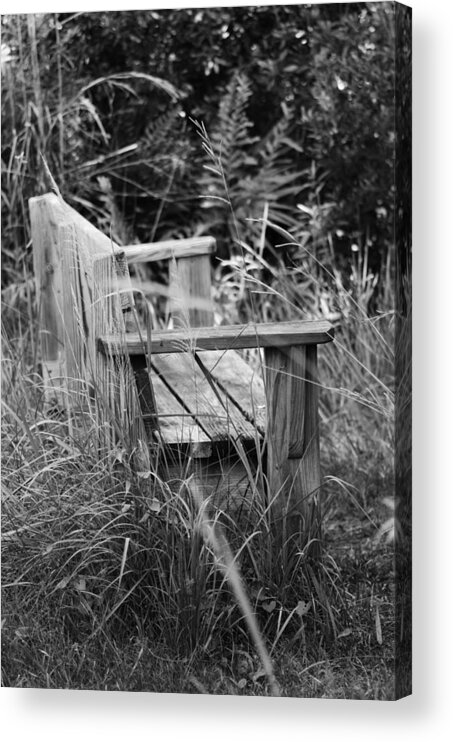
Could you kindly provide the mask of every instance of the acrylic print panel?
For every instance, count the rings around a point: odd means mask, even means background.
[[[3,686],[256,696],[393,700],[411,693],[411,10],[402,4],[387,2],[283,5],[17,15],[2,16],[2,155],[6,206],[2,211],[2,286],[5,307],[2,538],[2,678]]]

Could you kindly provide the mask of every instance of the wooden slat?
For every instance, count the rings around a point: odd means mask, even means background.
[[[258,429],[260,433],[264,433],[266,424],[266,401],[264,384],[260,371],[254,371],[248,363],[235,351],[210,351],[200,352],[198,356],[206,370],[210,373],[230,398],[243,413]]]
[[[50,225],[53,230],[62,224],[74,224],[84,235],[84,257],[90,265],[96,256],[102,254],[111,254],[120,251],[119,247],[108,237],[101,232],[82,216],[54,193],[48,193],[38,197],[34,197],[29,200],[30,212],[33,220]]]
[[[152,373],[151,378],[145,357],[134,356],[131,360],[139,396],[142,417],[150,442],[161,443],[165,446],[174,447],[183,447],[187,454],[197,458],[209,457],[212,451],[211,440],[197,424],[193,417],[189,414],[156,373]]]
[[[34,273],[36,281],[37,300],[40,313],[39,321],[40,325],[42,356],[43,362],[51,361],[60,362],[62,373],[63,353],[64,348],[62,327],[63,309],[61,272],[60,268],[61,254],[61,249],[58,238],[58,213],[54,213],[53,209],[49,208],[45,197],[30,199],[30,215],[33,246],[33,253]],[[61,202],[53,195],[52,205],[56,202],[57,208]]]
[[[169,268],[170,308],[175,328],[196,327],[212,327],[214,319],[214,314],[211,291],[211,270],[210,257],[206,255],[192,257],[184,257],[177,260],[171,261]]]
[[[129,263],[141,263],[176,258],[184,258],[203,255],[209,255],[215,252],[215,239],[210,236],[187,238],[134,245],[130,245],[117,248],[116,252],[124,255]]]
[[[253,325],[244,325],[222,326],[214,328],[199,328],[187,330],[177,330],[157,331],[153,333],[150,350],[146,342],[136,333],[127,335],[125,348],[129,355],[142,355],[149,351],[153,354],[165,353],[177,353],[183,350],[224,350],[237,348],[270,347],[280,348],[296,345],[310,345],[330,342],[334,336],[333,326],[327,321],[268,323]],[[103,336],[98,338],[99,349],[109,352],[115,352],[118,340],[113,336]]]
[[[62,293],[63,313],[63,335],[64,341],[66,382],[71,393],[71,401],[73,405],[80,401],[88,383],[89,371],[92,371],[93,357],[90,358],[90,351],[87,334],[85,300],[86,290],[84,273],[81,269],[78,255],[79,243],[74,225],[65,225],[58,228],[58,239],[61,251],[61,267],[64,278],[64,289]]]
[[[157,375],[153,374],[152,384],[156,395],[156,402],[159,424],[159,433],[160,439],[164,445],[169,446],[187,447],[187,453],[195,458],[205,458],[210,456],[212,452],[212,444],[211,439],[201,428],[164,383]]]
[[[65,373],[67,331],[64,327],[64,315],[68,297],[68,276],[62,273],[63,245],[59,237],[61,228],[73,229],[77,263],[80,268],[80,285],[79,308],[82,312],[81,321],[88,327],[90,310],[94,260],[101,255],[111,255],[115,245],[104,235],[54,193],[50,193],[37,197],[31,198],[29,202],[33,248],[34,271],[36,277],[37,299],[40,310],[39,320],[43,369],[49,388],[45,391],[46,397],[53,397],[52,378],[56,377],[57,387],[61,386],[61,378]]]
[[[185,353],[176,356],[163,354],[152,358],[152,365],[163,381],[168,386],[181,402],[188,412],[190,412],[200,426],[213,441],[222,441],[239,438],[253,440],[255,436],[254,427],[228,398],[221,389],[217,389],[217,394],[211,387],[192,355]],[[156,391],[156,400],[158,395]]]
[[[137,326],[131,317],[133,303],[132,291],[119,291],[120,284],[130,287],[128,268],[125,260],[113,259],[113,254],[119,250],[115,244],[55,194],[47,194],[30,200],[30,208],[38,300],[45,307],[41,315],[43,367],[47,369],[46,381],[57,373],[65,377],[60,381],[72,392],[70,401],[78,404],[87,401],[91,407],[92,393],[95,393],[100,450],[123,435],[137,451],[145,436],[128,356],[119,360],[96,352],[95,338],[100,334],[115,333],[121,339],[126,330]],[[46,399],[51,390],[46,390]]]

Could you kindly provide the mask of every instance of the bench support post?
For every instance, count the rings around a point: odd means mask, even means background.
[[[171,297],[170,306],[175,328],[192,327],[212,327],[214,320],[211,291],[211,273],[210,254],[194,256],[175,259],[170,262],[170,291]]]
[[[318,498],[321,484],[319,444],[317,345],[265,349],[266,391],[268,418],[267,440],[268,458],[268,482],[275,533],[284,545],[295,539],[301,547],[301,536],[304,541],[320,538],[320,523]],[[311,550],[312,554],[319,548],[319,541],[314,541]]]

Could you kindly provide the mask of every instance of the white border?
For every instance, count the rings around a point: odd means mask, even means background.
[[[440,0],[412,0],[414,31],[414,357],[414,516],[415,538],[414,565],[414,696],[398,703],[186,696],[68,691],[43,691],[0,689],[0,714],[7,739],[21,740],[126,740],[138,739],[225,740],[239,742],[246,739],[304,739],[369,742],[396,739],[425,740],[428,733],[438,740],[449,740],[452,728],[451,713],[453,613],[451,559],[453,500],[451,465],[453,460],[452,423],[451,301],[453,297],[452,182],[452,54],[453,44],[451,2]],[[96,0],[45,1],[3,0],[1,13],[167,7],[193,7],[197,3],[133,0],[131,4]],[[217,2],[200,2],[199,7],[221,5]],[[223,5],[246,5],[252,2],[227,2]]]

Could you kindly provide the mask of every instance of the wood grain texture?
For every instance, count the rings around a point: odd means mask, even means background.
[[[210,236],[187,238],[134,245],[130,245],[117,248],[117,252],[124,255],[129,263],[141,263],[162,260],[167,260],[204,255],[210,255],[215,252],[216,243],[214,238]]]
[[[321,483],[319,453],[317,366],[317,349],[315,345],[293,350],[271,348],[265,349],[266,387],[268,422],[267,436],[268,450],[268,479],[275,521],[285,524],[286,536],[306,532],[313,524],[313,519],[318,517],[317,500]],[[304,378],[295,375],[300,371],[304,373]],[[319,521],[314,530],[318,530]]]
[[[205,368],[213,377],[234,404],[241,410],[245,417],[255,425],[260,433],[264,435],[266,427],[266,400],[264,384],[261,371],[256,371],[235,351],[229,350],[225,351],[207,351],[198,353],[198,357]]]
[[[47,202],[42,199],[31,199],[29,203],[33,249],[33,259],[37,298],[39,335],[43,370],[45,400],[50,403],[55,397],[60,406],[65,404],[61,390],[61,379],[64,374],[63,313],[62,290],[61,253],[58,237],[58,216],[53,209],[47,208]]]
[[[49,384],[52,385],[52,376],[56,374],[62,377],[66,373],[65,359],[64,303],[67,303],[66,288],[66,275],[63,277],[63,257],[59,230],[66,227],[75,229],[72,239],[80,267],[82,280],[80,302],[85,308],[89,308],[92,283],[93,262],[98,255],[112,254],[112,242],[54,193],[49,193],[29,200],[33,251],[34,270],[36,279],[41,347],[41,355],[44,368],[51,363],[52,369],[48,372]],[[82,316],[82,322],[86,322],[86,318]]]
[[[62,293],[63,314],[62,335],[65,359],[65,373],[68,390],[71,398],[71,405],[73,409],[82,398],[84,393],[89,395],[90,383],[89,378],[90,365],[94,360],[88,340],[87,312],[85,306],[85,302],[87,298],[87,289],[85,285],[85,274],[81,269],[78,252],[78,239],[74,225],[63,225],[58,227],[58,240],[61,253],[61,268],[64,279],[64,289]]]
[[[170,310],[175,328],[200,327],[209,327],[213,326],[214,316],[211,288],[211,267],[209,254],[195,257],[186,257],[171,261],[169,267]]]
[[[151,372],[151,377],[144,357],[134,357],[132,362],[135,378],[139,392],[139,398],[141,409],[141,413],[150,444],[155,443],[170,447],[177,447],[183,449],[185,453],[196,458],[205,458],[210,456],[212,451],[211,440],[156,373]]]
[[[121,249],[112,240],[101,232],[62,199],[53,193],[49,193],[29,199],[30,214],[39,220],[41,224],[46,223],[53,233],[61,224],[73,224],[85,235],[84,256],[87,262],[92,265],[93,259],[100,254],[110,254]]]
[[[166,364],[160,367],[160,372],[165,375],[168,387],[157,374],[152,373],[152,385],[155,395],[155,409],[148,402],[150,391],[145,389],[145,397],[141,399],[142,415],[149,430],[155,429],[158,420],[159,433],[152,436],[153,440],[161,440],[165,446],[181,446],[196,458],[205,458],[210,456],[212,450],[211,439],[197,423],[193,415],[189,414],[188,407],[192,410],[206,410],[206,405],[210,405],[209,414],[217,416],[214,439],[221,440],[224,433],[227,438],[232,432],[223,425],[220,435],[218,430],[219,420],[225,417],[225,409],[221,407],[218,398],[214,396],[202,371],[190,360],[190,373],[186,373],[188,363],[184,362],[184,385],[180,384],[179,375],[181,371],[179,357],[171,355],[166,360]],[[210,373],[223,400],[228,400],[241,423],[241,427],[248,422],[256,423],[263,436],[265,427],[265,398],[264,385],[259,374],[253,372],[246,362],[234,351],[219,352],[200,353],[199,358],[206,374]],[[148,373],[144,356],[131,356],[136,380],[141,376],[147,377]],[[209,424],[209,431],[212,435],[212,420]],[[250,438],[253,429],[247,427]],[[185,406],[179,401],[181,394]],[[185,400],[194,400],[187,405]],[[214,402],[216,410],[211,409]],[[155,365],[159,366],[158,358]]]
[[[55,355],[55,346],[64,361],[65,382],[73,396],[76,391],[80,399],[84,394],[90,408],[95,394],[95,413],[98,419],[99,447],[110,446],[116,441],[128,438],[137,456],[145,435],[128,356],[121,353],[121,339],[125,334],[124,310],[130,310],[133,300],[131,291],[120,291],[118,279],[127,285],[129,280],[127,262],[114,257],[116,245],[55,194],[47,194],[30,200],[34,259],[37,273],[38,295],[44,297],[45,311],[40,320],[54,328],[50,332],[44,326],[42,335],[53,338],[50,348],[45,339],[42,344],[43,360],[47,354]],[[96,353],[95,337],[103,333],[115,333],[119,342],[116,355]],[[148,462],[147,451],[142,451],[140,469]]]
[[[58,228],[57,213],[44,207],[47,203],[37,199],[31,199],[29,204],[33,247],[33,254],[34,272],[36,283],[37,298],[40,315],[42,354],[43,360],[57,360],[62,347],[62,289],[60,264],[61,254],[58,238]]]
[[[192,355],[186,353],[182,353],[177,356],[163,354],[152,358],[152,366],[164,382],[207,435],[214,441],[222,441],[239,438],[249,440],[254,440],[255,432],[253,427],[220,388],[213,389]]]
[[[286,403],[288,412],[288,447],[287,456],[289,459],[294,458],[302,458],[304,450],[305,397],[307,392],[306,385],[306,361],[307,349],[312,346],[293,346],[284,351],[287,356],[287,371],[288,377],[286,381],[286,400],[282,399],[282,404]]]
[[[319,378],[317,360],[317,346],[308,346],[305,350],[306,355],[305,364],[304,396],[303,405],[304,410],[303,433],[304,444],[301,462],[300,475],[302,483],[302,491],[309,495],[318,494],[321,485],[320,464],[319,429],[318,405],[319,395]]]
[[[154,332],[150,349],[136,333],[128,334],[126,348],[129,355],[140,355],[149,351],[153,354],[166,353],[178,353],[185,349],[194,351],[203,350],[221,350],[262,347],[267,348],[279,348],[300,345],[322,344],[332,341],[334,336],[333,326],[327,321],[265,323],[254,325],[236,325],[205,328],[159,331]],[[103,336],[98,337],[99,350],[112,353],[117,341],[114,336]]]
[[[159,377],[153,373],[153,386],[156,396],[156,402],[159,425],[159,433],[154,437],[168,447],[177,447],[193,458],[207,458],[211,456],[212,450],[212,440],[197,423]]]

